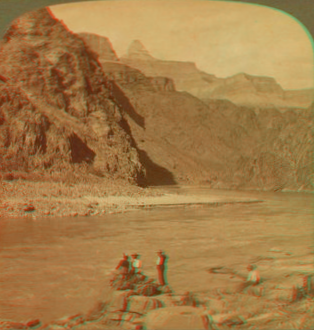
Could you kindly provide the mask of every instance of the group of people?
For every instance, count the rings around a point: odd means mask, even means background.
[[[136,274],[142,274],[142,262],[140,259],[140,255],[136,253],[133,253],[130,258],[127,254],[123,254],[123,257],[115,269],[125,278],[128,276]],[[246,291],[247,287],[255,286],[261,283],[261,278],[258,270],[256,265],[248,265],[247,270],[249,272],[247,276],[241,274],[231,269],[227,269],[224,267],[219,267],[220,271],[216,269],[215,273],[220,273],[218,272],[233,274],[231,275],[237,276],[245,280],[238,289],[240,291]],[[165,265],[167,257],[163,251],[159,250],[160,251],[156,251],[157,255],[156,266],[159,285],[163,286],[166,285],[165,275],[166,265]]]
[[[118,270],[122,276],[124,276],[136,274],[141,274],[142,272],[142,261],[139,259],[140,255],[136,253],[131,255],[131,261],[130,258],[127,254],[123,254],[123,257],[116,268],[117,272]],[[162,250],[156,251],[157,255],[157,259],[156,264],[158,279],[159,284],[163,286],[166,285],[165,276],[165,264],[167,256],[165,254]]]

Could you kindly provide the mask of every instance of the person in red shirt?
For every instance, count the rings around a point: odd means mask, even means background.
[[[120,271],[120,275],[121,273],[124,277],[125,276],[129,273],[129,268],[130,262],[129,264],[128,257],[129,259],[128,255],[124,254],[123,253],[123,257],[120,261],[117,267],[116,266],[116,270]]]
[[[165,265],[166,257],[163,251],[159,250],[158,252],[157,250],[157,255],[158,255],[156,264],[158,277],[159,284],[163,286],[166,284],[165,281]]]

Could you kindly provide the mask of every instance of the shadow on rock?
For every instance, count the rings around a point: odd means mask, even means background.
[[[177,184],[172,173],[165,168],[158,165],[152,161],[144,150],[138,149],[140,161],[146,169],[146,176],[147,184],[151,186],[176,185]]]
[[[144,150],[139,149],[135,140],[132,134],[130,126],[126,119],[122,118],[119,124],[122,129],[131,137],[131,143],[132,147],[136,148],[138,152],[139,156],[140,163],[143,165],[146,170],[146,177],[139,177],[137,181],[138,184],[143,187],[148,186],[176,185],[177,183],[174,178],[173,174],[165,168],[157,164],[152,161]]]
[[[115,99],[123,110],[133,119],[135,123],[137,123],[140,127],[145,128],[145,118],[138,114],[131,103],[128,98],[124,93],[117,85],[113,80],[112,82],[112,91],[115,98]]]

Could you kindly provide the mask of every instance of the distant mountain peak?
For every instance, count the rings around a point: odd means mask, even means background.
[[[149,53],[140,40],[133,40],[130,45],[127,52],[127,57],[131,59],[148,60],[152,60],[154,59]]]
[[[234,78],[241,78],[244,79],[242,78],[248,79],[249,77],[249,75],[243,72],[239,72],[241,73],[238,73],[232,76]]]

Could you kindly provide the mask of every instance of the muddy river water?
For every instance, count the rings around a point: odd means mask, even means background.
[[[214,195],[228,198],[235,195],[263,200],[261,204],[236,204],[213,207],[170,208],[132,211],[122,214],[114,214],[98,217],[53,218],[48,217],[40,219],[0,219],[0,318],[21,321],[38,318],[45,322],[80,312],[84,313],[94,306],[97,301],[105,299],[108,288],[108,274],[117,264],[123,252],[130,253],[135,252],[140,253],[144,272],[148,275],[155,277],[156,249],[163,249],[169,256],[167,277],[170,285],[176,291],[194,291],[200,292],[227,285],[228,277],[212,277],[206,272],[207,268],[221,265],[226,266],[241,265],[245,266],[254,257],[268,253],[270,249],[288,251],[295,256],[309,254],[313,241],[313,198],[311,194],[220,191],[198,188],[166,189],[170,192],[185,194]]]

